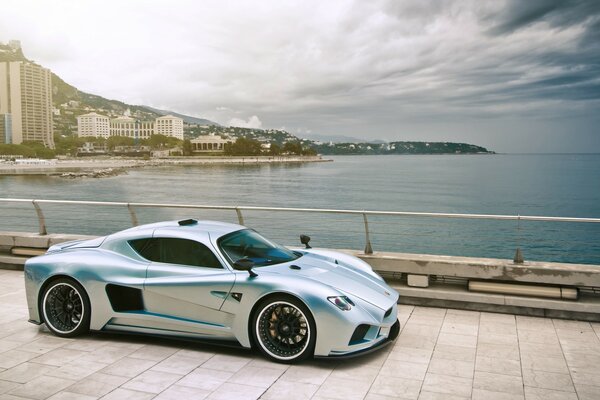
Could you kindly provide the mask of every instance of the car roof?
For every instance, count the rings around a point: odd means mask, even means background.
[[[108,240],[123,239],[146,234],[150,234],[157,229],[167,229],[172,232],[179,231],[186,234],[201,233],[210,233],[212,237],[217,238],[232,232],[247,228],[241,225],[217,221],[188,219],[186,220],[178,220],[166,221],[142,225],[127,229],[108,236]]]

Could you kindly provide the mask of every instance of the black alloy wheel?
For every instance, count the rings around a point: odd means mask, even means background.
[[[73,280],[65,278],[60,278],[50,283],[44,291],[41,300],[41,308],[43,320],[50,331],[56,335],[62,337],[74,337],[88,332],[89,330],[91,307],[86,293],[82,286]]]
[[[278,296],[262,302],[258,307],[253,319],[253,333],[254,341],[263,354],[274,361],[290,363],[304,359],[313,355],[316,338],[316,330],[312,315],[303,303],[293,297],[283,296]]]

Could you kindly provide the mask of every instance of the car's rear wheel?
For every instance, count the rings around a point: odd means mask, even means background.
[[[49,330],[56,335],[62,337],[73,337],[89,332],[91,309],[89,299],[82,286],[74,280],[66,278],[59,278],[46,286],[41,298],[41,309],[44,321]]]
[[[268,298],[262,301],[258,306],[253,316],[252,330],[254,341],[260,351],[267,357],[275,361],[289,363],[299,361],[313,355],[316,339],[316,330],[314,320],[308,308],[299,300],[290,296],[282,295]]]

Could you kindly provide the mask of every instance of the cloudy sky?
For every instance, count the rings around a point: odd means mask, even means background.
[[[47,67],[81,90],[134,104],[142,104],[207,118],[222,124],[268,128],[283,128],[298,135],[341,135],[368,139],[463,141],[478,144],[500,152],[600,152],[600,1],[538,0],[471,0],[450,1],[418,0],[342,1],[334,0],[268,1],[100,0],[4,0],[0,20],[0,42],[20,38],[26,56]]]

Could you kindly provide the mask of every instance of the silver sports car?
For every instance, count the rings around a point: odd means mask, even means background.
[[[25,266],[25,279],[30,321],[37,324],[45,323],[49,330],[60,337],[73,337],[90,331],[122,331],[210,340],[249,348],[254,346],[270,359],[282,362],[291,362],[314,356],[340,357],[365,353],[381,347],[395,339],[398,334],[397,306],[398,294],[363,261],[343,253],[310,248],[307,235],[300,238],[307,248],[289,249],[274,243],[251,229],[235,224],[190,219],[144,225],[96,239],[63,243],[51,247],[46,254],[28,260]]]

